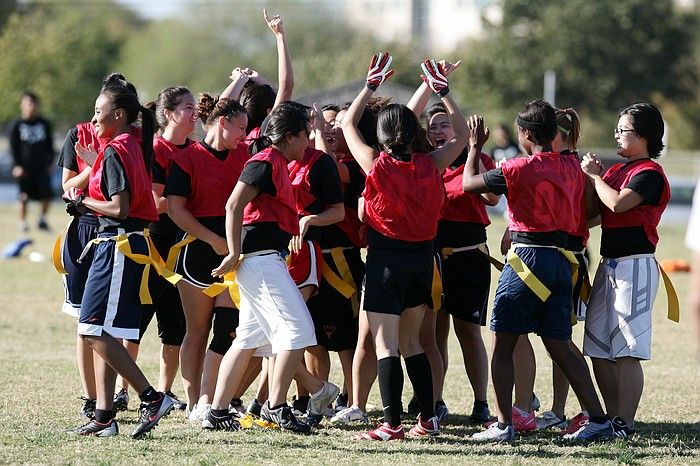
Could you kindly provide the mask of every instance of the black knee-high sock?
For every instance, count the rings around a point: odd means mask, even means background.
[[[434,413],[433,394],[432,375],[430,363],[424,352],[410,357],[405,358],[406,367],[409,378],[413,386],[414,393],[420,404],[421,408],[421,419],[426,421],[435,415]]]
[[[377,361],[377,365],[380,393],[382,401],[385,421],[389,423],[392,427],[398,427],[401,423],[401,397],[403,389],[403,371],[399,357],[387,357]]]

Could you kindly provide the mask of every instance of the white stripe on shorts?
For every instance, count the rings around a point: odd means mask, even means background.
[[[108,302],[103,326],[109,328],[113,327],[114,320],[117,314],[120,298],[120,294],[125,261],[126,257],[120,252],[119,252],[115,245],[113,253],[114,255]],[[125,234],[125,230],[120,228],[117,232],[117,235]]]

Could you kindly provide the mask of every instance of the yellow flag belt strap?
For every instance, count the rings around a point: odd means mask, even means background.
[[[514,244],[508,252],[506,258],[506,262],[523,281],[538,297],[542,302],[546,301],[552,293],[535,275],[516,253],[516,248],[521,247],[543,247],[555,249],[561,253],[570,262],[572,271],[572,283],[575,283],[578,275],[578,269],[579,265],[574,253],[565,249],[555,247]]]
[[[353,248],[349,247],[338,247],[329,249],[322,250],[322,252],[331,255],[331,259],[338,273],[335,272],[328,262],[324,258],[322,266],[322,276],[328,283],[331,286],[347,299],[350,299],[354,314],[357,315],[359,311],[359,302],[357,290],[357,286],[352,275],[349,265],[344,254],[344,250]]]

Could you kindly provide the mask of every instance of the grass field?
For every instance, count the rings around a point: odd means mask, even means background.
[[[672,274],[682,304],[681,324],[666,320],[665,293],[660,289],[657,300],[652,361],[645,363],[646,387],[638,414],[639,435],[630,440],[582,447],[563,445],[555,435],[546,433],[519,438],[514,445],[478,445],[466,438],[478,429],[465,425],[473,400],[455,337],[451,337],[451,359],[444,396],[452,414],[440,437],[389,443],[358,443],[348,440],[361,426],[344,428],[324,426],[308,437],[269,431],[247,431],[236,433],[210,433],[185,422],[182,412],[171,413],[146,441],[134,441],[128,436],[136,419],[136,402],[132,399],[131,410],[119,415],[121,435],[106,439],[73,437],[63,431],[82,422],[78,417],[80,386],[74,359],[75,321],[58,311],[63,295],[59,277],[48,262],[29,262],[26,250],[20,259],[0,261],[0,300],[3,306],[0,316],[0,463],[173,464],[263,463],[286,464],[366,463],[567,464],[700,464],[700,359],[691,316],[684,312],[688,285],[688,274]],[[662,228],[658,258],[688,258],[688,253],[683,246],[684,227]],[[551,401],[551,366],[540,342],[534,339],[539,365],[536,390],[546,411]],[[151,381],[156,378],[158,339],[151,329],[144,340],[139,363]],[[0,204],[0,247],[18,237],[14,206]],[[49,257],[54,235],[31,231],[35,244],[27,248]],[[499,219],[489,228],[494,251],[504,223]],[[51,216],[51,224],[56,227],[68,221],[57,203]],[[566,415],[574,416],[578,408],[572,393]],[[376,386],[370,396],[370,404],[381,406]],[[582,326],[576,326],[574,340],[580,343]],[[335,364],[331,380],[342,383]],[[592,242],[596,251],[599,233],[594,231]],[[370,414],[377,422],[382,413],[375,409]],[[484,330],[485,339],[490,347],[490,335]],[[174,392],[183,393],[178,381]],[[488,396],[493,410],[493,393]],[[404,393],[405,404],[410,394]]]

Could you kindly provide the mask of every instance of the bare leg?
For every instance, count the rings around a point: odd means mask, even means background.
[[[261,372],[262,368],[262,362],[263,358],[257,357],[251,357],[240,385],[236,388],[234,396],[236,398],[242,398],[245,393],[255,380]]]
[[[347,407],[354,405],[352,371],[353,367],[353,358],[354,354],[353,350],[344,350],[338,352],[338,356],[340,360],[341,365],[344,377],[344,392],[348,394]]]
[[[161,344],[160,363],[160,368],[158,386],[159,391],[169,391],[171,390],[176,377],[179,365],[179,359],[180,347],[177,346]]]
[[[331,365],[329,353],[327,349],[321,345],[311,346],[306,348],[305,357],[305,365],[309,372],[321,380],[328,381]]]
[[[359,314],[359,329],[357,346],[353,360],[352,375],[353,379],[352,383],[353,389],[352,396],[354,405],[358,406],[361,410],[366,411],[366,405],[370,390],[377,376],[377,358],[373,341],[369,326],[367,312],[362,309]]]
[[[602,395],[608,416],[612,418],[619,415],[619,409],[617,383],[619,379],[618,374],[618,367],[616,362],[600,358],[591,358],[596,380],[599,388]]]
[[[139,344],[132,341],[125,340],[121,340],[122,344],[129,354],[134,362],[136,362],[138,357],[139,349]],[[128,390],[129,384],[127,380],[120,376],[117,376],[116,383],[116,388],[120,390],[124,389]]]
[[[268,398],[270,408],[274,407],[286,402],[286,398],[292,378],[299,367],[303,358],[305,349],[296,349],[298,350],[281,351],[275,356],[274,369],[272,377],[270,381],[270,394]]]
[[[96,409],[112,411],[113,407],[113,401],[115,390],[115,383],[117,375],[116,371],[109,366],[102,358],[98,357],[95,360],[95,369],[97,393],[97,398]]]
[[[97,399],[97,390],[95,385],[96,381],[95,368],[95,362],[97,358],[92,357],[94,354],[92,348],[84,342],[82,338],[78,335],[76,338],[76,351],[78,367],[84,396],[89,399]]]
[[[237,388],[240,384],[245,371],[253,354],[256,349],[245,349],[245,350],[230,348],[224,356],[219,367],[219,373],[217,379],[216,387],[212,401],[212,409],[227,409],[231,400],[233,397]]]
[[[210,350],[207,350],[204,357],[203,366],[201,377],[200,391],[197,403],[200,404],[210,404],[212,400],[217,383],[217,379],[223,356]],[[238,387],[235,385],[234,390]]]
[[[124,347],[120,344],[118,340],[108,334],[103,332],[102,336],[83,335],[82,337],[102,359],[129,383],[136,391],[139,394],[145,391],[150,385],[146,378]],[[95,376],[100,376],[97,372]]]
[[[469,379],[474,395],[474,400],[486,401],[487,397],[488,375],[488,358],[481,332],[481,327],[480,325],[458,319],[454,319],[454,324],[455,332],[460,343],[467,375]]]
[[[644,377],[641,365],[640,360],[630,357],[624,357],[616,359],[618,370],[618,398],[619,415],[631,428],[634,424],[634,421],[644,387]]]
[[[450,315],[442,309],[437,311],[435,339],[441,356],[443,369],[443,378],[448,369],[449,359],[448,343],[450,328]]]
[[[430,363],[432,373],[434,405],[437,400],[442,398],[445,371],[442,365],[443,360],[436,341],[436,313],[430,309],[426,309],[423,314],[419,335],[419,343],[426,355]],[[411,356],[401,352],[404,357]]]
[[[519,339],[519,335],[510,334],[495,332],[494,339],[494,346],[491,364],[491,375],[496,396],[498,421],[504,424],[512,424],[512,400],[513,388],[515,379],[513,357],[514,351]]]
[[[270,378],[269,375],[271,370],[270,367],[270,358],[263,358],[259,381],[258,386],[256,393],[256,398],[260,404],[264,404],[264,402],[268,399],[269,395],[269,384],[268,382]]]
[[[48,212],[50,206],[51,200],[52,199],[45,199],[41,201],[41,216],[45,218]]]
[[[534,383],[536,372],[536,365],[534,352],[527,334],[522,334],[518,340],[513,354],[514,364],[515,390],[515,399],[514,406],[526,412],[530,412],[530,406],[533,399]]]

